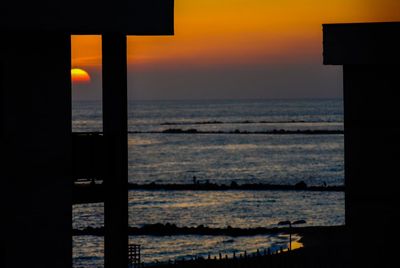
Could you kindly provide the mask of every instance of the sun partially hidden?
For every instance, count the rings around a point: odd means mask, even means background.
[[[90,75],[85,70],[77,68],[73,68],[72,70],[71,68],[71,78],[73,83],[76,84],[83,84],[90,83],[91,79]]]

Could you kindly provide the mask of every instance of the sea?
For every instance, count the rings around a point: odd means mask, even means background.
[[[310,186],[344,186],[344,134],[305,134],[293,133],[298,130],[343,130],[343,99],[309,99],[304,100],[188,100],[166,101],[129,101],[128,121],[130,134],[128,142],[129,156],[129,182],[140,184],[192,184],[194,176],[199,183],[214,183],[221,184],[266,183],[288,185],[304,182]],[[129,195],[129,225],[139,227],[147,224],[168,223],[183,227],[195,227],[201,225],[214,228],[236,227],[240,228],[277,227],[277,222],[304,220],[303,226],[331,226],[344,224],[344,192],[270,191],[196,191],[130,190]],[[129,242],[142,245],[142,262],[149,266],[159,262],[201,256],[247,252],[287,246],[288,237],[283,234],[239,237],[186,235],[168,236],[131,236]],[[103,267],[104,241],[102,237],[90,236],[74,236],[74,267]],[[100,101],[73,101],[73,132],[102,132],[102,109]],[[75,205],[73,209],[73,229],[103,226],[104,214],[103,203]],[[270,134],[274,131],[291,131],[280,134]],[[301,237],[294,236],[295,241]]]

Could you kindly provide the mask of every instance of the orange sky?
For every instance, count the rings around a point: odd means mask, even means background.
[[[322,43],[321,23],[385,21],[400,20],[400,0],[394,0],[256,0],[175,0],[175,26],[176,34],[172,37],[128,37],[128,62],[134,69],[169,68],[184,66],[207,66],[215,64],[244,64],[321,61]],[[99,37],[73,36],[73,67],[90,68],[101,66],[101,46]]]
[[[400,21],[400,0],[175,0],[175,36],[151,37],[128,37],[128,94],[130,99],[180,99],[299,98],[342,98],[342,69],[337,66],[323,66],[322,61],[322,23],[329,23]],[[88,70],[92,82],[78,87],[73,93],[73,99],[101,99],[101,40],[99,36],[73,36],[72,62],[73,67]]]

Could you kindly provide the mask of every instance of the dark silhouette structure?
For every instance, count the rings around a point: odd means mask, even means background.
[[[2,158],[0,172],[1,179],[0,198],[0,267],[72,268],[72,207],[74,192],[74,179],[89,178],[103,181],[102,193],[96,195],[96,200],[103,199],[105,206],[105,268],[127,268],[128,258],[127,105],[126,35],[173,35],[173,0],[119,0],[109,1],[87,0],[32,1],[22,0],[2,2],[0,12],[0,148]],[[396,184],[400,148],[398,106],[400,46],[399,38],[400,23],[374,23],[370,24],[346,24],[324,25],[324,64],[344,65],[346,221],[352,235],[353,267],[386,267],[396,255],[397,241],[396,237],[399,187],[390,187]],[[71,132],[71,34],[102,34],[103,64],[103,134],[75,135]],[[367,255],[361,245],[373,246],[374,254]]]
[[[397,186],[400,146],[399,107],[398,92],[400,88],[400,68],[398,64],[400,60],[400,23],[366,23],[362,24],[342,24],[324,25],[324,64],[343,65],[344,81],[344,113],[345,149],[346,224],[349,228],[352,237],[353,267],[389,267],[390,261],[395,259],[398,245],[396,231],[398,227],[399,198],[400,190]],[[366,253],[365,245],[373,247],[371,254]]]
[[[173,35],[173,0],[129,0],[101,1],[90,0],[30,1],[2,1],[0,12],[0,135],[2,160],[0,172],[1,180],[0,206],[1,212],[0,267],[9,267],[72,268],[72,203],[74,179],[78,179],[82,176],[101,177],[105,186],[103,197],[105,208],[105,268],[128,267],[127,126],[127,96],[126,35]],[[71,42],[69,37],[73,34],[102,34],[103,64],[103,134],[98,136],[74,136],[71,132]],[[73,160],[73,156],[83,154],[95,143],[102,143],[100,161],[93,166]],[[89,157],[81,161],[94,162]],[[97,173],[96,167],[103,169]]]

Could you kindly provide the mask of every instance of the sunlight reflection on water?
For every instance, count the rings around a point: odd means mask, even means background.
[[[309,185],[344,185],[344,135],[243,135],[227,134],[187,135],[161,134],[130,134],[128,142],[129,150],[129,181],[135,183],[192,183],[193,175],[203,184],[207,179],[211,182],[229,184],[233,181],[239,183],[259,183],[292,184],[304,181]],[[197,226],[201,224],[211,227],[224,227],[228,226],[246,228],[274,226],[278,221],[305,219],[308,225],[344,225],[344,193],[323,192],[245,191],[192,192],[182,191],[129,191],[129,222],[132,227],[152,223],[172,223],[181,226]],[[202,131],[270,131],[275,129],[296,130],[343,130],[343,113],[341,100],[240,100],[234,101],[157,101],[129,102],[129,131],[162,131],[169,128],[194,129]],[[286,245],[288,240],[286,235],[230,238],[222,236],[180,236],[164,237],[144,236],[130,237],[131,241],[143,245],[143,257],[146,262],[160,261],[196,255],[241,252],[254,252],[258,248]],[[103,237],[74,237],[74,267],[103,267]],[[74,102],[73,113],[73,131],[102,131],[101,102]],[[103,204],[74,205],[73,227],[77,229],[103,226]],[[212,121],[223,122],[216,124],[203,124]],[[293,247],[299,245],[294,242]]]
[[[166,223],[172,223],[181,226],[197,226],[202,224],[211,227],[219,228],[229,226],[243,228],[266,227],[274,226],[277,222],[290,218],[295,220],[300,219],[306,219],[307,225],[318,226],[340,225],[344,224],[344,192],[309,192],[277,191],[214,191],[210,192],[202,191],[195,192],[185,191],[129,191],[129,221],[131,226],[141,226],[145,224]],[[74,228],[81,229],[88,226],[97,227],[102,226],[104,213],[102,204],[74,205]]]

